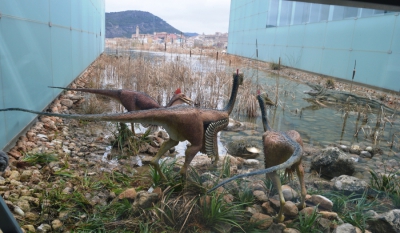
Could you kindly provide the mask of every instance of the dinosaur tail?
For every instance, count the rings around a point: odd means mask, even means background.
[[[242,178],[257,175],[269,173],[286,168],[290,167],[301,160],[302,153],[302,149],[300,145],[285,134],[283,134],[284,136],[288,141],[294,149],[294,151],[291,157],[285,162],[281,164],[268,168],[251,172],[250,173],[242,174],[232,177],[224,181],[210,189],[208,192],[209,193],[222,186],[230,182],[239,178]]]
[[[4,109],[0,109],[0,112],[5,111],[19,111],[31,113],[39,115],[61,117],[59,118],[78,119],[82,120],[103,121],[117,122],[128,123],[132,122],[152,124],[164,126],[164,124],[161,117],[157,117],[154,111],[164,111],[157,115],[162,115],[166,111],[161,109],[137,111],[123,113],[107,114],[90,114],[86,115],[78,114],[62,114],[46,112],[42,112],[36,111],[20,108],[8,108]]]
[[[64,90],[78,91],[101,95],[113,98],[119,100],[120,90],[115,90],[101,89],[83,88],[68,88],[62,87],[48,86],[51,88],[63,89]]]

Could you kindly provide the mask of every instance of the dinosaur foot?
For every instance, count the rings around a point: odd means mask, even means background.
[[[277,216],[273,218],[274,223],[280,223],[284,222],[285,217],[284,216],[283,214],[279,215],[279,213]]]

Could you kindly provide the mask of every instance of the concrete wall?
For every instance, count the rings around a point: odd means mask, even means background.
[[[37,0],[33,1],[19,0],[0,0],[0,108],[19,107],[42,111],[62,90],[51,89],[47,86],[67,86],[97,58],[104,51],[105,23],[105,0],[70,0],[66,1],[54,0]],[[16,112],[0,112],[0,148],[3,148],[15,138],[36,116],[32,114],[23,114]]]
[[[280,58],[283,65],[334,77],[342,79],[351,80],[355,59],[357,62],[357,71],[354,81],[378,87],[396,91],[400,91],[400,17],[398,13],[379,10],[324,5],[298,2],[271,0],[231,0],[228,46],[228,53],[269,62],[277,62]],[[256,55],[256,39],[258,50],[258,59]]]

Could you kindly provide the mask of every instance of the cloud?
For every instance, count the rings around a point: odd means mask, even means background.
[[[130,10],[140,10],[149,12],[161,18],[174,27],[184,32],[193,32],[211,34],[218,32],[228,32],[230,4],[230,0],[205,0],[201,1],[197,0],[145,0],[141,1],[123,0],[106,0],[106,12],[116,12]]]

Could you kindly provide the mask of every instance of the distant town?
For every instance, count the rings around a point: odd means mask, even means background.
[[[136,28],[136,33],[132,34],[131,38],[106,38],[106,48],[116,48],[122,45],[133,47],[143,46],[149,49],[161,49],[165,47],[198,48],[203,48],[205,49],[210,48],[219,49],[223,50],[227,48],[228,38],[228,33],[223,33],[217,32],[212,35],[205,35],[204,33],[200,35],[190,37],[186,37],[182,34],[178,34],[162,32],[155,32],[152,34],[141,34],[138,25]]]

